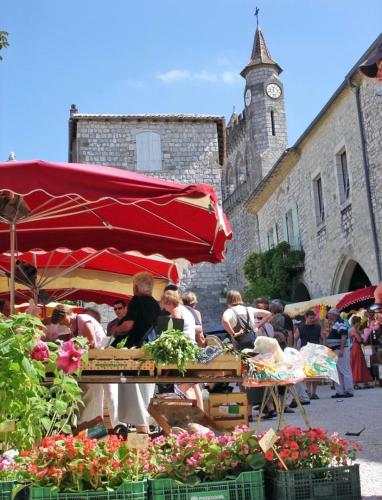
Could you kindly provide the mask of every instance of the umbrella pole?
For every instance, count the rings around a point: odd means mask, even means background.
[[[11,263],[10,270],[10,308],[11,314],[14,314],[15,308],[15,252],[16,230],[16,224],[12,223],[10,226],[10,246],[11,260],[10,265]]]

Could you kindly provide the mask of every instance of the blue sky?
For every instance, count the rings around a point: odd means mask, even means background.
[[[260,8],[260,25],[272,56],[285,71],[280,75],[284,83],[290,144],[294,143],[342,82],[346,74],[381,32],[382,8],[381,0],[226,0],[75,0],[2,0],[1,6],[0,30],[9,31],[10,48],[2,51],[3,59],[0,65],[0,161],[6,161],[9,151],[15,151],[18,160],[37,159],[67,161],[69,107],[74,102],[82,113],[195,113],[224,115],[228,119],[234,106],[239,113],[243,107],[244,80],[238,74],[249,60],[256,25],[253,13],[257,4]]]

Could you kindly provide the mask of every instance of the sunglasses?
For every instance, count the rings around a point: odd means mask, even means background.
[[[114,307],[114,311],[123,310],[123,307],[121,306],[119,307]]]

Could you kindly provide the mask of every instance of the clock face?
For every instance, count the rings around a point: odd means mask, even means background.
[[[267,95],[273,99],[278,99],[281,95],[281,89],[278,84],[273,83],[271,83],[267,85],[266,90]]]
[[[245,93],[245,105],[248,106],[250,105],[251,101],[251,90],[248,88]]]

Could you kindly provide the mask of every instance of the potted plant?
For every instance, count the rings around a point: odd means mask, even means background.
[[[230,435],[216,436],[213,432],[201,433],[191,433],[185,432],[178,435],[172,435],[166,438],[160,437],[153,441],[151,448],[151,475],[150,487],[152,500],[175,500],[181,498],[222,498],[240,500],[260,500],[264,498],[263,480],[261,467],[264,463],[256,436],[246,427],[238,428]]]
[[[30,450],[20,452],[18,460],[18,480],[30,485],[30,499],[54,499],[61,500],[79,498],[79,494],[84,498],[101,498],[105,497],[109,500],[127,499],[145,500],[147,496],[147,483],[144,478],[147,474],[148,452],[143,450],[137,451],[129,448],[126,442],[121,441],[117,436],[109,436],[103,440],[90,439],[81,435],[74,437],[70,435],[54,435],[42,439],[41,444],[35,446]]]
[[[355,500],[361,498],[360,491],[359,466],[352,463],[361,447],[353,441],[348,441],[335,434],[329,436],[325,429],[315,429],[303,430],[299,428],[287,427],[277,433],[279,438],[274,447],[265,453],[265,457],[267,464],[265,474],[266,493],[269,500],[313,500],[318,499]]]

